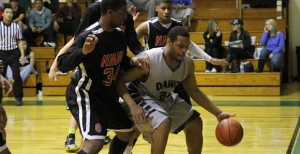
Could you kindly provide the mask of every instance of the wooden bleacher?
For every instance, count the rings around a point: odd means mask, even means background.
[[[206,95],[221,95],[226,96],[230,95],[239,96],[280,96],[280,73],[269,73],[265,72],[263,73],[195,73],[197,85]]]
[[[259,8],[243,9],[237,8],[236,0],[200,0],[198,1],[194,1],[196,8],[191,27],[189,29],[191,35],[191,39],[198,45],[203,45],[204,41],[202,36],[207,27],[207,21],[210,19],[215,19],[219,21],[219,26],[223,33],[223,42],[229,40],[229,36],[232,29],[230,23],[232,19],[241,17],[244,21],[244,26],[246,30],[248,30],[251,36],[257,36],[256,41],[259,41],[262,33],[266,18],[276,18],[276,8]],[[263,73],[204,73],[205,69],[205,62],[202,60],[194,60],[196,68],[196,74],[197,84],[207,95],[247,95],[249,96],[254,95],[275,96],[280,95],[280,73],[273,73],[269,72],[269,68],[265,67]],[[58,95],[65,95],[65,91],[70,79],[71,74],[62,75],[58,75],[58,81],[53,81],[49,80],[47,70],[52,63],[57,52],[65,43],[63,35],[59,34],[58,33],[56,42],[58,46],[56,52],[53,48],[51,49],[42,47],[40,48],[33,48],[37,56],[36,65],[39,72],[38,78],[39,76],[43,84],[43,95],[51,96]],[[140,12],[138,19],[135,23],[135,27],[144,21],[146,21],[148,16],[146,12]],[[277,20],[277,25],[279,29],[285,33],[286,21],[285,19],[281,20]],[[257,68],[257,59],[248,59],[248,61],[252,62],[255,68]],[[80,7],[84,7],[84,3],[80,3]],[[72,37],[68,36],[67,41]]]
[[[50,80],[47,73],[42,73],[43,92],[43,95],[48,96],[61,96],[65,95],[67,86],[71,80],[71,73],[67,74],[65,74],[57,75],[57,81],[54,81]]]

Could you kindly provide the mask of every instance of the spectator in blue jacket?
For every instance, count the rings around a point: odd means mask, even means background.
[[[265,47],[260,51],[258,66],[256,72],[262,72],[265,64],[265,61],[269,58],[271,59],[272,69],[273,72],[280,72],[282,56],[283,56],[284,46],[284,34],[277,29],[276,22],[274,19],[267,19],[265,23],[264,31],[262,35],[262,37],[259,43]]]

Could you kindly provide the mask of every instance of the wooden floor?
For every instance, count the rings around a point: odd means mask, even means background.
[[[300,82],[294,82],[288,85],[283,85],[282,90],[282,96],[274,97],[251,97],[209,96],[211,100],[223,110],[228,112],[237,113],[235,119],[241,122],[244,129],[244,137],[240,144],[233,147],[226,147],[219,144],[215,137],[215,128],[217,124],[217,119],[198,106],[193,106],[200,112],[204,122],[204,139],[203,154],[282,154],[287,153],[300,115]],[[40,101],[35,97],[29,97],[24,99],[24,106],[15,106],[14,98],[4,98],[3,103],[8,115],[7,134],[7,143],[13,154],[64,154],[64,142],[68,129],[70,113],[65,108],[64,97],[43,97]],[[186,153],[185,139],[183,133],[176,135],[170,135],[166,151],[167,154],[182,154]],[[139,138],[133,152],[135,154],[145,154],[150,153],[150,146],[143,140]],[[76,143],[80,144],[80,135],[77,131]],[[108,146],[105,146],[101,153],[107,153]],[[109,136],[113,136],[113,132],[109,132]],[[300,152],[300,151],[291,151],[295,154]],[[299,137],[294,140],[300,142]],[[299,150],[299,142],[297,147]]]

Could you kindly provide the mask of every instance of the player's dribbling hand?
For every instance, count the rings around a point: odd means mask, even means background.
[[[96,35],[90,34],[89,34],[86,39],[84,44],[82,50],[83,55],[86,55],[92,52],[93,52],[94,49],[98,41],[98,37],[94,36]]]
[[[225,112],[221,112],[217,117],[217,118],[219,122],[223,120],[224,119],[231,118],[229,117],[234,117],[236,114],[229,113]]]

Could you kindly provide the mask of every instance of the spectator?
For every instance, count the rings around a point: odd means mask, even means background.
[[[78,24],[79,25],[81,14],[81,9],[77,4],[72,1],[74,0],[66,0],[66,4],[60,8],[59,9],[54,15],[53,18],[54,29],[57,33],[58,31],[65,35],[65,43],[66,41],[66,35],[74,35],[77,29]]]
[[[264,31],[262,35],[262,37],[259,43],[265,47],[260,51],[258,66],[256,72],[262,72],[265,64],[265,61],[269,58],[271,58],[272,70],[274,72],[280,72],[281,64],[281,60],[283,56],[284,46],[284,34],[277,29],[276,22],[274,19],[267,19],[265,23]]]
[[[0,21],[0,60],[2,60],[4,68],[3,75],[4,76],[5,76],[7,67],[10,66],[12,70],[13,74],[14,83],[13,87],[14,91],[14,96],[16,100],[16,104],[19,106],[23,104],[22,102],[23,96],[23,89],[22,80],[20,76],[19,60],[20,58],[22,65],[24,62],[24,49],[22,43],[22,34],[19,28],[19,27],[16,23],[12,22],[13,12],[12,8],[6,7],[8,8],[4,8],[3,17],[3,21]],[[2,100],[2,88],[0,88],[0,103]]]
[[[55,41],[54,43],[55,37],[55,33],[52,26],[51,27],[52,21],[52,16],[51,11],[47,8],[43,6],[43,4],[42,0],[36,0],[34,1],[35,7],[36,8],[30,11],[29,20],[29,27],[25,32],[24,30],[24,35],[28,41],[31,47],[32,46],[37,46],[35,42],[35,38],[40,35],[43,35],[45,40],[44,45],[45,46],[55,47]]]
[[[240,70],[239,66],[240,64],[240,60],[250,58],[250,52],[253,52],[253,45],[252,47],[251,42],[250,33],[249,35],[248,31],[244,30],[243,25],[243,20],[239,19],[235,19],[231,22],[233,30],[230,35],[229,44],[229,51],[227,55],[227,59],[228,63],[231,63],[232,62],[231,72],[234,73],[239,72]],[[225,71],[226,72],[228,72],[229,68],[229,66],[226,66]]]
[[[23,24],[25,24],[25,10],[21,7],[19,5],[18,0],[11,0],[10,3],[11,6],[13,10],[13,22],[17,23],[19,26],[22,32],[23,32],[23,30],[27,28],[27,26]]]
[[[214,58],[221,58],[223,53],[222,40],[222,33],[219,29],[218,25],[218,21],[214,20],[209,20],[208,23],[207,32],[206,30],[203,34],[203,37],[205,41],[205,52],[209,55]],[[204,72],[210,73],[208,72],[216,73],[217,71],[217,66],[210,63],[206,61],[206,71]]]
[[[176,19],[181,21],[182,23],[182,24],[187,31],[191,24],[190,22],[193,16],[194,12],[194,8],[193,1],[191,0],[172,0],[173,6],[174,8],[172,12],[172,17]]]
[[[24,10],[25,8],[25,12],[29,11],[28,12],[32,9],[32,4],[31,0],[20,0],[18,3],[20,7],[21,5]]]
[[[59,8],[59,0],[44,0],[44,3],[43,3],[46,8],[50,9],[52,14],[54,14]]]
[[[23,47],[25,50],[25,60],[24,64],[20,63],[20,73],[23,83],[27,78],[31,73],[37,74],[34,68],[35,64],[34,52],[30,50],[32,49],[28,46],[26,41],[22,41],[23,45]],[[8,66],[6,75],[8,80],[10,81],[13,80],[12,75],[12,71],[10,67]]]
[[[127,2],[127,7],[129,8],[131,6],[135,6],[137,9],[137,11],[146,11],[148,14],[148,19],[149,19],[156,16],[156,0],[126,0]]]

